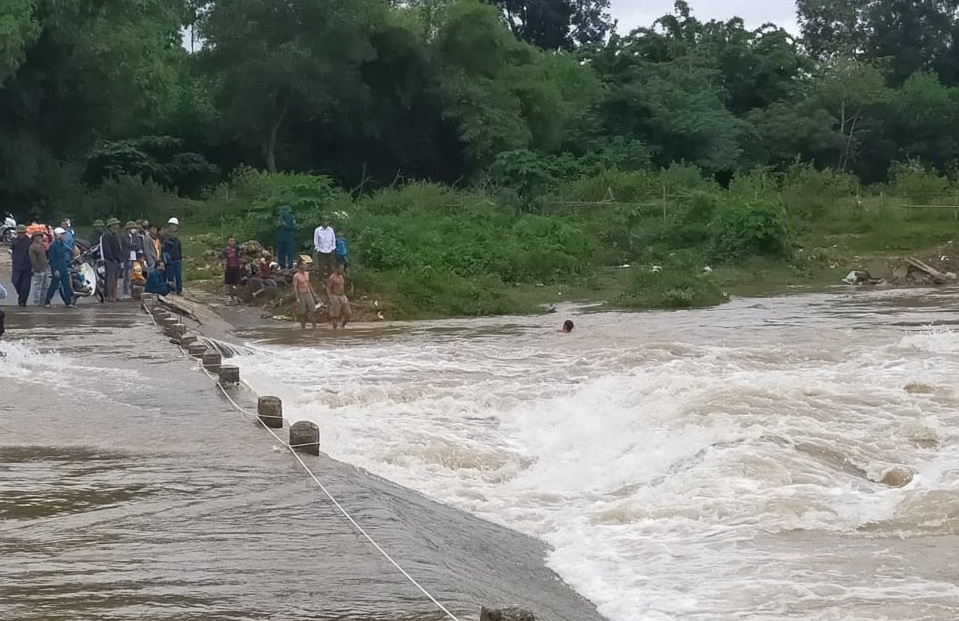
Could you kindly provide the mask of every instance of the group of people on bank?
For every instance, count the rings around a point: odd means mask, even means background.
[[[114,302],[132,297],[134,284],[142,286],[146,292],[160,295],[181,294],[183,287],[182,272],[183,250],[178,234],[180,221],[175,217],[171,217],[162,231],[148,220],[128,221],[121,231],[119,219],[111,218],[105,222],[97,220],[93,223],[94,229],[100,231],[99,252],[105,268],[105,301]]]
[[[19,306],[31,304],[49,307],[58,293],[66,307],[75,307],[76,286],[83,286],[83,277],[74,266],[86,261],[96,265],[98,289],[104,302],[116,302],[133,297],[133,286],[142,286],[145,292],[160,295],[181,294],[183,289],[183,250],[178,234],[180,224],[177,218],[170,218],[162,229],[146,220],[129,221],[121,227],[121,222],[116,217],[93,221],[93,234],[87,243],[78,240],[70,220],[64,219],[53,229],[45,225],[18,226],[17,235],[12,245],[12,278]],[[315,271],[321,279],[333,327],[344,327],[351,318],[352,312],[346,293],[345,276],[348,265],[346,238],[336,235],[328,217],[323,217],[313,233],[313,254],[297,256],[295,239],[296,221],[291,208],[282,205],[277,218],[276,263],[266,250],[254,266],[244,262],[234,237],[219,254],[224,263],[224,283],[232,297],[244,279],[243,268],[259,280],[260,286],[253,297],[277,288],[277,272],[295,269],[291,282],[296,301],[296,317],[303,328],[309,322],[316,326],[315,316],[320,300],[310,280],[310,272]]]
[[[70,221],[65,219],[54,230],[44,225],[32,224],[30,226],[18,225],[15,238],[11,247],[12,267],[11,280],[17,295],[18,306],[25,307],[32,300],[34,306],[49,306],[55,294],[59,292],[66,306],[73,307],[74,303],[70,272],[70,265],[77,250],[75,234]]]
[[[44,225],[19,226],[11,248],[12,262],[12,280],[19,306],[25,306],[32,301],[33,305],[49,307],[57,292],[66,307],[74,307],[78,288],[93,284],[83,282],[84,277],[74,266],[75,262],[86,259],[97,263],[96,269],[102,268],[102,281],[98,278],[103,301],[114,302],[132,297],[134,284],[144,285],[145,290],[163,295],[182,292],[182,248],[177,233],[179,221],[171,217],[163,234],[146,220],[129,221],[121,231],[119,219],[111,218],[106,221],[96,220],[93,224],[94,231],[89,244],[78,241],[70,219],[63,219],[54,230]]]
[[[313,236],[313,256],[296,256],[296,220],[291,208],[284,205],[279,208],[276,224],[276,257],[279,261],[273,261],[269,251],[264,250],[255,265],[245,262],[235,237],[231,236],[219,256],[223,262],[224,282],[228,295],[235,300],[238,287],[245,281],[244,275],[249,274],[256,282],[258,288],[252,294],[253,298],[277,288],[276,272],[295,268],[291,281],[295,301],[295,315],[303,329],[308,321],[316,326],[316,314],[320,298],[314,290],[310,277],[310,263],[322,280],[329,305],[329,314],[333,328],[345,327],[351,318],[352,312],[345,288],[345,273],[348,266],[346,239],[342,236],[337,236],[330,223],[330,217],[323,217]]]

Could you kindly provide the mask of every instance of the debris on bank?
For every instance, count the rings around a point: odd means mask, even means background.
[[[951,243],[932,256],[922,259],[912,256],[902,258],[885,260],[874,259],[865,261],[860,266],[853,269],[842,279],[843,283],[851,285],[884,285],[896,287],[924,287],[954,284],[958,281],[954,265],[959,265],[959,255]]]

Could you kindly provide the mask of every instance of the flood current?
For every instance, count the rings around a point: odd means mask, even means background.
[[[394,554],[464,618],[474,618],[479,603],[519,603],[553,619],[598,619],[598,613],[539,565],[543,562],[610,621],[670,620],[955,621],[959,610],[959,290],[863,292],[736,300],[720,308],[699,311],[626,314],[571,308],[546,316],[361,326],[340,333],[269,328],[239,334],[245,345],[234,359],[252,390],[282,397],[287,418],[317,421],[325,454],[317,469]],[[65,329],[62,310],[10,316],[15,340],[0,344],[4,401],[0,424],[0,614],[3,619],[158,619],[443,618],[336,515],[291,458],[235,412],[145,322],[88,310],[82,312],[87,330]],[[572,335],[555,331],[567,316],[577,323]]]

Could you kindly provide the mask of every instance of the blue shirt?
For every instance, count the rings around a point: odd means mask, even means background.
[[[66,229],[64,236],[64,243],[69,250],[73,251],[75,246],[75,234],[72,228],[70,229]]]
[[[153,268],[148,271],[145,287],[145,291],[149,293],[163,293],[166,282],[166,278],[165,271],[158,268]]]
[[[343,257],[347,256],[347,252],[346,239],[339,237],[341,238],[336,238],[335,247],[335,251],[334,251],[337,256]]]
[[[59,271],[67,269],[72,258],[73,254],[63,241],[57,240],[52,243],[48,252],[49,262],[53,271]]]

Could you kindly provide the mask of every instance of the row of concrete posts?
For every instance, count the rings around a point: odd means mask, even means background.
[[[218,384],[225,391],[238,388],[240,382],[240,372],[237,366],[223,363],[222,356],[219,352],[211,350],[205,342],[197,335],[190,333],[179,315],[159,308],[157,297],[143,292],[140,297],[144,309],[152,315],[157,325],[170,340],[190,356],[199,360],[205,370],[217,378]],[[319,455],[319,428],[315,423],[308,421],[298,421],[289,427],[289,445],[296,451],[312,455]],[[266,427],[272,429],[284,429],[284,423],[281,400],[274,396],[258,397],[257,415],[260,422]]]
[[[186,326],[178,315],[159,308],[157,297],[151,294],[137,292],[141,298],[143,307],[154,319],[158,327],[177,345],[192,357],[198,359],[206,371],[217,378],[218,384],[225,392],[238,387],[240,383],[239,368],[233,365],[224,364],[220,353],[209,348],[199,336],[189,333]],[[318,425],[309,421],[298,421],[289,427],[289,445],[296,451],[312,455],[319,455],[320,438]],[[258,420],[266,427],[272,429],[282,429],[284,425],[281,400],[274,396],[258,397],[257,412]],[[533,614],[526,609],[515,607],[493,609],[482,607],[479,621],[535,621]]]

